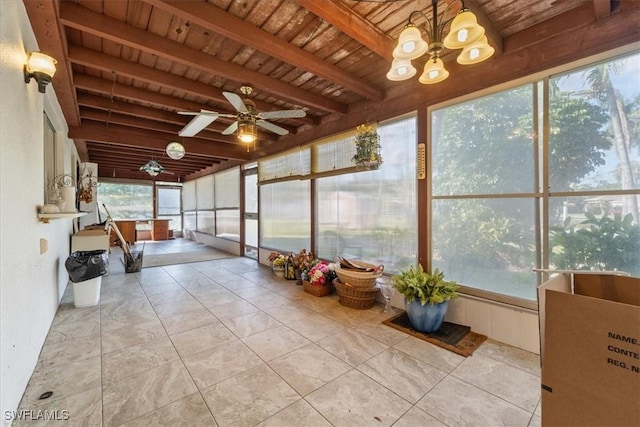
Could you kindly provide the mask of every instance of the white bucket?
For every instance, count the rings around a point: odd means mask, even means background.
[[[74,307],[79,308],[94,306],[99,304],[101,287],[102,276],[98,276],[98,277],[84,281],[73,283],[74,301]]]

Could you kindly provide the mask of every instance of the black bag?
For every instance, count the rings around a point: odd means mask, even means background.
[[[92,251],[77,251],[70,254],[65,263],[65,267],[69,275],[71,281],[75,283],[92,279],[107,274],[107,259],[106,250],[94,250]]]

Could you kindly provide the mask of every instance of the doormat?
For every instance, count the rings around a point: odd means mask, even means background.
[[[467,357],[473,353],[488,337],[471,331],[470,327],[448,322],[444,322],[438,331],[429,334],[420,332],[414,329],[411,325],[406,311],[401,313],[382,322],[382,323],[388,326],[406,333],[415,337],[431,343],[460,355]]]

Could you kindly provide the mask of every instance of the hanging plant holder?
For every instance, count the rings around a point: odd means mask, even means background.
[[[357,132],[355,142],[356,152],[352,158],[353,161],[358,169],[365,170],[377,170],[383,162],[381,151],[380,138],[374,127],[362,124],[356,128]]]

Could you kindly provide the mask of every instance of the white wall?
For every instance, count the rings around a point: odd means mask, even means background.
[[[240,244],[236,242],[225,239],[220,238],[207,234],[202,233],[195,231],[190,231],[186,237],[190,240],[202,243],[208,246],[225,251],[238,256],[240,255]]]
[[[35,366],[44,341],[68,280],[64,263],[69,252],[69,236],[72,232],[72,220],[62,219],[43,224],[37,220],[37,206],[44,204],[43,113],[45,109],[56,130],[56,139],[59,149],[56,156],[63,159],[57,173],[71,173],[70,153],[76,154],[73,145],[66,137],[67,131],[52,85],[48,87],[45,95],[38,92],[35,81],[25,85],[22,72],[27,50],[39,50],[22,2],[1,0],[0,5],[0,283],[0,413],[4,424],[4,412],[16,409]],[[48,244],[48,250],[40,254],[41,238]]]
[[[464,295],[450,302],[445,320],[456,323],[470,326],[473,331],[487,336],[497,341],[538,354],[540,353],[538,316],[536,312]]]

